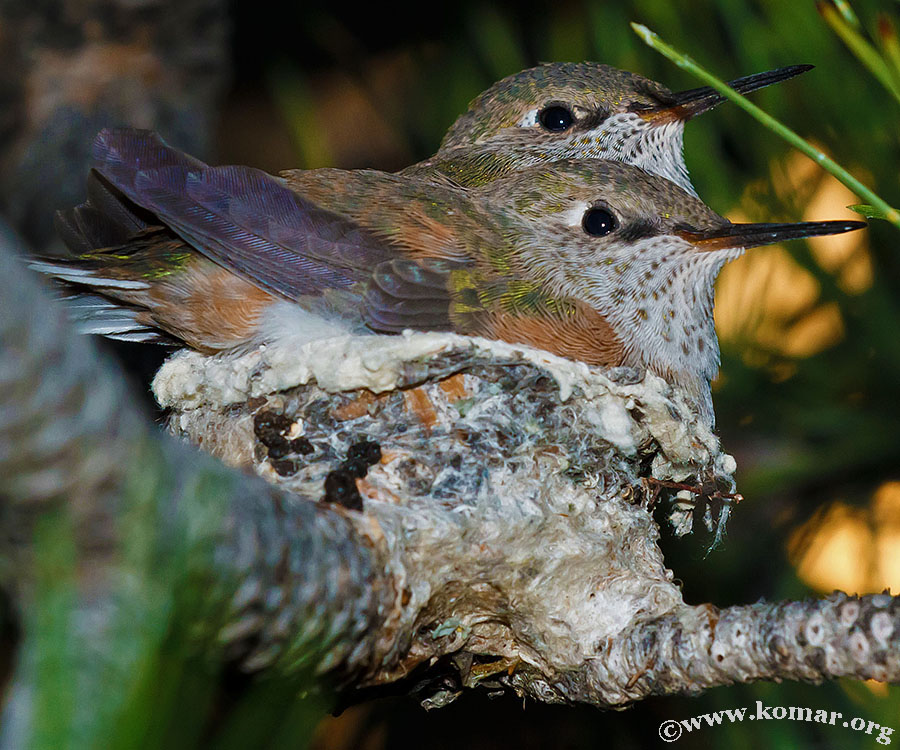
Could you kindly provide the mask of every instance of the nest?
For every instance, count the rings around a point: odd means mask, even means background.
[[[358,336],[315,342],[296,349],[268,347],[236,355],[209,357],[186,351],[171,356],[153,381],[156,398],[170,411],[169,428],[231,465],[248,468],[295,494],[298,502],[325,502],[349,517],[382,553],[396,592],[394,611],[386,614],[380,662],[362,679],[364,685],[396,680],[421,663],[451,656],[459,674],[459,685],[502,684],[547,700],[567,700],[553,676],[583,667],[605,643],[636,623],[674,612],[685,605],[659,550],[652,505],[662,484],[696,485],[719,500],[733,490],[734,459],[721,451],[717,437],[674,388],[653,374],[628,368],[602,370],[525,347],[453,335],[409,333],[402,336]],[[677,534],[691,530],[695,496],[681,492],[667,511]],[[704,520],[721,534],[730,503],[702,504]],[[434,706],[450,700],[459,691],[445,688],[427,699]],[[615,685],[602,686],[605,702],[617,702]]]

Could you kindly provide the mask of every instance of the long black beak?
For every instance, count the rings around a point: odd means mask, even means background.
[[[738,248],[749,248],[791,240],[819,236],[839,234],[864,228],[868,225],[864,222],[847,220],[788,223],[745,223],[729,224],[711,229],[699,230],[687,227],[677,231],[678,235],[692,243],[700,251],[709,251]]]
[[[638,112],[645,118],[654,121],[665,122],[678,120],[685,121],[705,112],[725,101],[725,97],[710,87],[702,87],[673,93],[671,102],[661,104],[659,108]],[[748,93],[782,81],[788,80],[813,68],[813,65],[794,65],[738,78],[728,82],[729,86],[742,94]]]

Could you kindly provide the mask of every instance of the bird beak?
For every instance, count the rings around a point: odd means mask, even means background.
[[[711,109],[724,101],[725,97],[710,87],[701,87],[672,94],[671,100],[656,107],[637,111],[639,115],[655,124],[662,124],[675,121],[687,121]],[[730,87],[739,93],[745,94],[767,86],[787,80],[813,68],[813,65],[793,65],[743,77],[727,82]]]
[[[706,252],[718,250],[756,247],[796,239],[827,235],[832,235],[861,229],[867,226],[866,222],[837,220],[831,221],[788,223],[743,223],[731,224],[707,230],[696,230],[688,227],[676,231],[677,235],[694,245],[698,251]]]

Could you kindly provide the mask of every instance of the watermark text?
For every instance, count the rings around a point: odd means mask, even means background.
[[[754,709],[745,708],[727,709],[682,720],[671,719],[662,722],[659,728],[659,737],[667,742],[675,742],[686,732],[692,732],[727,723],[762,720],[778,720],[801,721],[841,727],[871,735],[876,743],[889,746],[894,729],[859,717],[845,720],[840,712],[802,707],[765,706],[761,701],[757,701]]]

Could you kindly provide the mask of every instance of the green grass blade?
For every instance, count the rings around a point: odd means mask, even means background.
[[[689,71],[753,116],[766,127],[780,136],[797,149],[812,159],[840,181],[861,198],[883,214],[885,219],[900,229],[900,213],[828,156],[810,144],[795,132],[765,112],[700,66],[689,57],[679,52],[665,42],[656,34],[643,25],[632,23],[632,28],[646,44],[666,57],[682,68]]]
[[[900,88],[900,41],[898,38],[896,27],[890,17],[885,14],[880,14],[878,18],[878,31],[883,51],[894,79]]]
[[[833,4],[848,25],[855,29],[861,29],[861,25],[858,18],[847,0],[833,0]]]
[[[847,24],[835,7],[824,0],[820,0],[816,5],[818,11],[825,21],[860,61],[900,103],[900,87],[896,82],[888,65],[875,48],[858,31]]]

